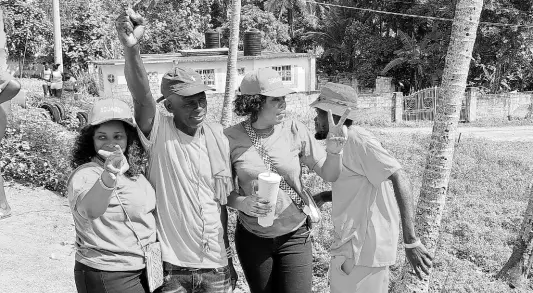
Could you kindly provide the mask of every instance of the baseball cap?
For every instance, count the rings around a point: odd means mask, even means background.
[[[202,79],[199,73],[190,68],[182,67],[176,67],[171,70],[165,73],[162,79],[161,86],[161,92],[163,96],[156,101],[158,102],[164,99],[172,94],[176,94],[182,96],[189,96],[194,95],[201,92],[212,90],[214,89],[204,84]]]
[[[316,108],[326,111],[331,110],[333,115],[342,116],[345,110],[349,108],[353,110],[357,109],[357,102],[358,92],[353,88],[349,86],[341,84],[329,82],[321,88],[320,96],[309,106]],[[357,111],[351,111],[347,118],[352,120],[356,119]]]
[[[136,126],[134,121],[132,112],[129,106],[124,102],[120,100],[114,99],[102,99],[104,100],[99,100],[94,103],[93,106],[88,115],[88,119],[87,126],[92,126],[101,124],[105,122],[113,120],[117,120],[125,122],[134,127]]]
[[[240,85],[239,90],[240,94],[245,95],[251,95],[260,94],[265,96],[276,97],[281,97],[296,92],[295,90],[285,87],[279,74],[274,70],[270,68],[261,68],[245,75]]]

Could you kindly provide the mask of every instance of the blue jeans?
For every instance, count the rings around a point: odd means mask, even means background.
[[[226,293],[231,292],[231,280],[229,266],[212,269],[200,269],[181,267],[164,262],[164,282],[163,286],[157,289],[154,293]]]
[[[236,229],[235,240],[236,250],[245,276],[252,293],[308,293],[312,292],[312,247],[309,239],[310,231],[305,224],[295,231],[275,238],[262,238],[250,232],[239,223]]]
[[[145,270],[127,271],[104,271],[95,269],[76,261],[74,269],[75,281],[78,293],[149,293]]]

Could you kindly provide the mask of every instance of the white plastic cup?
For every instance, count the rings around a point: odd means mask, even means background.
[[[270,212],[266,216],[258,218],[258,224],[264,227],[268,227],[272,225],[274,220],[275,210],[281,177],[281,176],[275,173],[271,172],[266,172],[258,174],[258,195],[261,200],[268,201],[272,207]]]

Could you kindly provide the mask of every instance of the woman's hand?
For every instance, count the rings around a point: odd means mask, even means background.
[[[252,181],[252,195],[248,196],[247,195],[240,205],[239,210],[252,217],[264,217],[272,210],[272,205],[266,200],[259,198],[257,191],[257,181]]]
[[[334,154],[339,154],[342,150],[347,140],[347,128],[344,123],[351,110],[351,109],[347,108],[337,123],[335,124],[331,110],[328,110],[328,119],[329,129],[326,141],[326,152]]]
[[[115,151],[111,152],[103,150],[98,150],[98,154],[105,158],[104,169],[109,173],[115,175],[120,175],[124,173],[129,169],[129,165],[127,160],[123,153],[123,152],[119,145],[115,145]]]

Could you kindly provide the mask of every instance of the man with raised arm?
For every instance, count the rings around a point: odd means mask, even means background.
[[[144,19],[137,13],[129,9],[115,21],[119,38],[124,48],[126,80],[134,101],[134,113],[142,143],[149,156],[147,177],[156,190],[156,218],[158,225],[158,239],[161,243],[163,257],[165,282],[158,292],[203,292],[208,293],[231,292],[238,278],[231,260],[232,254],[227,235],[227,212],[226,208],[227,196],[233,190],[229,154],[229,146],[221,125],[204,123],[207,110],[206,91],[213,89],[203,84],[201,76],[192,69],[176,67],[164,75],[161,84],[162,97],[157,100],[163,102],[171,116],[164,115],[157,107],[149,87],[149,81],[139,51],[139,45],[144,33]]]
[[[0,104],[10,100],[17,95],[21,88],[19,81],[14,80],[12,76],[4,72],[0,73]],[[3,186],[4,182],[3,178],[0,173],[0,220],[11,216],[11,209],[7,201],[5,191]],[[6,113],[0,105],[0,141],[4,137],[7,124],[7,120]]]
[[[353,119],[357,118],[358,112],[353,110],[344,123],[348,128],[348,139],[343,149],[343,168],[339,177],[332,185],[332,191],[326,191],[314,196],[315,200],[320,207],[324,202],[333,202],[331,216],[334,227],[334,241],[331,246],[330,279],[331,293],[388,293],[389,277],[389,266],[396,262],[396,257],[400,220],[402,225],[405,254],[420,280],[432,264],[432,258],[424,246],[416,236],[413,217],[413,199],[409,179],[399,163],[370,132],[353,124]],[[319,98],[309,106],[316,109],[317,115],[315,119],[316,139],[322,140],[327,137],[330,123],[336,123],[347,108],[356,110],[357,100],[357,92],[349,86],[328,82],[321,90]],[[332,110],[334,120],[328,119],[327,110]]]

